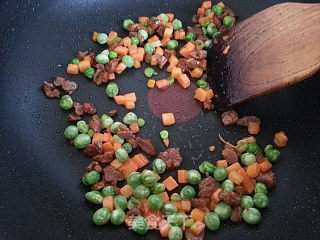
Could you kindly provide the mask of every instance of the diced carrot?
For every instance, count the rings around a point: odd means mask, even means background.
[[[185,40],[185,31],[183,30],[178,30],[174,32],[174,39],[177,40]]]
[[[166,13],[167,17],[168,15],[169,22],[172,22],[174,19],[174,14],[172,13]]]
[[[193,233],[195,234],[193,235],[198,235],[202,232],[203,232],[205,228],[205,224],[203,222],[197,221],[190,227],[190,231]]]
[[[260,124],[257,122],[249,122],[248,127],[248,132],[251,134],[258,134],[260,131]]]
[[[109,80],[114,80],[115,78],[115,74],[113,73],[109,73],[108,76]]]
[[[114,142],[113,145],[113,147],[115,151],[123,146],[122,145],[122,144]]]
[[[106,152],[111,151],[115,148],[113,148],[113,144],[111,142],[107,142],[103,144],[102,147],[103,152]]]
[[[235,162],[237,163],[234,163],[226,168],[227,172],[229,173],[233,171],[236,171],[241,168],[241,164],[240,166],[239,162]]]
[[[175,66],[170,64],[169,65],[167,68],[167,72],[170,72],[171,73],[173,69],[174,67],[175,69]]]
[[[137,68],[141,68],[141,66],[140,61],[134,60],[134,68],[139,69]]]
[[[256,138],[253,136],[249,136],[251,137],[246,137],[241,140],[243,140],[247,141],[249,144],[254,143],[256,143]]]
[[[138,47],[137,49],[137,53],[144,55],[145,53],[145,51],[143,47]]]
[[[210,12],[207,16],[209,19],[209,21],[214,19],[214,12]]]
[[[156,81],[152,79],[149,79],[147,84],[148,88],[154,88]]]
[[[189,200],[182,200],[181,203],[182,210],[185,212],[190,212],[191,210],[191,201]]]
[[[194,50],[195,49],[195,45],[191,42],[188,42],[184,47],[190,52]]]
[[[166,28],[163,34],[163,39],[170,39],[172,37],[173,29],[169,28]]]
[[[149,64],[154,66],[158,64],[158,63],[157,59],[155,55],[152,55],[150,62],[151,63]]]
[[[132,159],[128,159],[119,169],[120,174],[121,174],[124,179],[128,179],[127,178],[132,172],[136,172],[138,169],[137,165],[135,163]]]
[[[199,67],[203,70],[205,71],[206,70],[207,62],[205,59],[204,59],[200,60],[200,62]]]
[[[177,76],[177,79],[179,83],[183,88],[187,88],[189,87],[191,83],[190,80],[186,74],[181,74]]]
[[[124,56],[128,54],[128,48],[123,46],[116,46],[114,50],[117,54]]]
[[[161,41],[161,45],[165,47],[166,45],[167,47],[167,44],[170,40],[170,38],[163,38]],[[168,28],[167,27],[167,29],[168,29]]]
[[[206,91],[202,88],[197,88],[197,90],[195,92],[194,98],[200,101],[200,102],[204,102],[205,101],[207,96]]]
[[[109,140],[112,136],[112,135],[108,133],[104,133],[103,136],[102,142],[104,142],[104,143],[109,141]]]
[[[173,113],[163,113],[162,115],[162,119],[163,125],[167,126],[168,125],[173,125],[175,123],[175,119]]]
[[[163,203],[168,203],[169,201],[169,197],[167,192],[165,192],[167,191],[163,192],[157,195],[162,199]]]
[[[286,135],[283,131],[276,133],[274,139],[274,143],[279,147],[284,147],[286,146],[288,141],[288,137]]]
[[[221,6],[224,10],[225,8],[225,4],[223,2],[219,2],[217,5]]]
[[[201,24],[205,24],[209,22],[209,17],[200,17],[198,21],[200,25]]]
[[[157,47],[154,52],[155,55],[159,55],[163,56],[164,52],[164,51],[161,47]]]
[[[125,47],[127,47],[131,46],[131,40],[128,36],[122,39]]]
[[[210,146],[209,149],[211,152],[214,152],[216,148],[215,146]]]
[[[118,33],[113,31],[111,31],[108,36],[107,43],[108,46],[114,45],[113,44],[114,39],[118,37]]]
[[[188,170],[178,170],[178,183],[185,184],[189,183],[188,182],[187,177]]]
[[[102,207],[108,209],[110,213],[113,211],[114,207],[114,203],[113,196],[108,196],[103,198]]]
[[[216,206],[217,206],[217,203],[213,201],[210,202],[209,210],[213,212],[214,211]]]
[[[80,72],[84,72],[85,70],[86,69],[91,67],[91,65],[90,61],[86,60],[83,60],[79,62],[78,65]]]
[[[127,199],[131,198],[133,194],[133,190],[130,185],[127,184],[120,189],[120,194]]]
[[[217,162],[216,166],[219,167],[227,168],[228,167],[227,160],[221,160],[217,161]]]
[[[173,55],[171,55],[171,58],[170,56],[169,61],[170,65],[176,66],[177,65],[179,61],[177,57]]]
[[[169,81],[167,79],[164,79],[156,81],[156,84],[157,88],[162,89],[160,88],[164,88],[168,86],[169,86]]]
[[[89,55],[88,55],[84,57],[83,60],[84,61],[89,61],[91,66],[92,65],[94,64],[93,59],[95,58],[93,58]]]
[[[137,45],[130,45],[128,48],[129,55],[132,56],[132,55],[137,53],[138,52],[137,47]]]
[[[126,103],[124,104],[126,109],[129,110],[131,110],[135,108],[135,103],[132,101],[126,101],[128,102],[124,102]]]
[[[206,10],[211,8],[212,6],[212,5],[211,1],[204,1],[201,6],[201,8],[204,8]]]
[[[149,22],[149,17],[142,17],[144,16],[138,18],[138,22],[141,24],[144,24]]]
[[[148,43],[150,43],[155,42],[160,40],[158,36],[156,35],[154,35],[154,36],[148,39]]]
[[[77,64],[68,64],[67,71],[68,74],[72,74],[77,75],[79,72],[79,68]]]
[[[171,73],[171,77],[176,78],[181,74],[182,74],[182,72],[181,68],[175,67],[174,66]]]
[[[171,228],[170,224],[164,219],[160,221],[159,226],[159,231],[161,235],[161,237],[164,237],[165,238],[169,236],[169,232]]]
[[[178,187],[178,184],[177,183],[172,176],[170,176],[162,182],[165,186],[167,190],[167,191],[171,191],[177,187]]]
[[[141,168],[145,166],[149,163],[149,161],[147,157],[141,153],[140,153],[136,155],[132,158],[132,160],[136,165],[139,168]]]
[[[95,143],[97,141],[101,141],[102,143],[103,139],[103,134],[99,133],[94,133],[92,140],[92,143]]]
[[[212,89],[206,89],[206,99],[209,100],[213,98],[214,97],[214,93]]]
[[[118,65],[116,69],[116,73],[120,74],[121,73],[126,69],[126,65],[122,62],[119,64]]]
[[[266,160],[260,163],[260,171],[264,173],[265,172],[269,171],[272,167],[272,164],[267,160]]]
[[[191,212],[191,216],[195,221],[204,222],[205,217],[206,213],[198,208],[194,208]]]
[[[110,167],[111,166],[116,169],[119,169],[123,164],[123,163],[116,159],[114,160],[110,163]]]
[[[220,201],[219,194],[222,190],[223,189],[219,188],[212,194],[211,199],[211,200],[215,202],[216,203],[218,203]]]
[[[260,167],[259,163],[255,162],[251,164],[247,167],[246,171],[246,175],[247,173],[248,177],[252,178],[256,178],[259,175],[261,167]]]
[[[228,176],[228,179],[235,183],[236,184],[241,184],[244,178],[236,171],[231,171]]]
[[[128,228],[132,228],[132,223],[135,218],[136,217],[132,215],[130,216],[131,215],[126,215],[125,218],[125,224]]]
[[[137,123],[135,122],[131,124],[130,125],[129,127],[130,129],[133,133],[138,133],[139,131],[139,127]]]
[[[160,175],[158,173],[154,172],[155,175],[157,179],[157,181],[161,179]],[[146,171],[148,170],[146,169],[145,169],[140,173],[142,174]]]
[[[201,68],[197,67],[190,72],[191,77],[196,78],[201,78],[201,77],[203,74],[203,70]]]
[[[144,58],[144,54],[140,53],[134,53],[134,55],[133,53],[131,57],[135,60],[135,63],[137,61],[142,62]]]
[[[185,58],[189,58],[189,52],[187,48],[183,47],[180,49],[180,55],[184,57]]]
[[[241,184],[242,185],[244,189],[247,194],[251,194],[253,192],[254,188],[253,184],[251,180],[248,176],[243,168],[239,168],[237,172],[244,178]]]
[[[126,100],[124,96],[122,95],[118,95],[113,97],[115,101],[118,105],[122,105],[125,104]]]
[[[93,32],[92,37],[92,39],[95,43],[97,40],[97,36],[100,34],[96,32]]]
[[[181,200],[171,200],[170,203],[174,204],[176,207],[178,211],[178,212],[182,211],[182,207]]]
[[[205,9],[203,8],[198,8],[197,13],[197,15],[200,15],[198,16],[203,15],[204,17],[205,13]]]
[[[124,95],[125,99],[125,101],[127,101],[136,102],[137,100],[135,93],[129,93]]]

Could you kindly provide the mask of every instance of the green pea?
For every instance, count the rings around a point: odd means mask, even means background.
[[[89,129],[89,128],[85,121],[81,120],[77,122],[77,128],[80,133],[87,133]]]
[[[203,52],[206,57],[207,55],[207,51],[206,50],[202,50],[202,52]]]
[[[70,110],[73,106],[73,102],[72,98],[68,95],[65,95],[61,98],[60,103],[59,105],[61,109],[66,110]]]
[[[79,58],[74,58],[71,62],[71,64],[78,64],[80,62]]]
[[[114,191],[114,187],[112,186],[107,186],[103,188],[101,192],[102,196],[105,197],[109,196],[113,196],[115,195]]]
[[[248,145],[247,153],[248,151],[248,153],[257,154],[258,153],[260,148],[259,147],[256,143],[252,143]]]
[[[226,192],[233,192],[234,188],[234,184],[231,180],[227,179],[223,181],[221,185],[221,189]]]
[[[265,154],[266,152],[273,149],[273,146],[270,144],[269,144],[265,146],[264,150]]]
[[[173,28],[175,31],[179,30],[183,27],[182,23],[179,19],[175,19],[172,21],[173,27]]]
[[[123,148],[129,153],[133,152],[132,151],[132,145],[129,143],[124,143],[122,147]]]
[[[167,219],[169,224],[172,226],[175,226],[180,227],[182,224],[184,219],[182,214],[178,213],[174,213],[170,215],[169,215]]]
[[[212,37],[213,38],[214,38],[220,35],[221,32],[217,31],[219,32],[215,32]]]
[[[163,139],[168,139],[169,135],[168,131],[164,130],[163,129],[160,133],[160,137]]]
[[[143,217],[139,216],[137,218],[136,216],[132,222],[132,230],[137,233],[140,234],[145,234],[148,230],[148,224],[147,222]]]
[[[74,146],[79,149],[83,149],[87,147],[91,142],[91,138],[86,134],[82,133],[78,135],[77,135],[74,140]]]
[[[199,88],[203,88],[204,89],[208,88],[209,84],[204,80],[201,79],[197,81],[197,85]]]
[[[147,23],[144,23],[141,25],[145,27],[148,28],[149,24]]]
[[[117,135],[115,135],[112,137],[115,143],[123,144],[124,143],[124,139],[121,138]]]
[[[196,46],[197,45],[198,45],[203,48],[204,46],[204,42],[202,40],[198,39],[195,41]]]
[[[231,17],[229,16],[225,16],[223,20],[223,25],[228,29],[230,29],[234,24],[234,23]]]
[[[117,95],[118,95],[119,91],[119,88],[117,84],[115,83],[109,83],[106,88],[106,92],[109,97],[113,97]]]
[[[129,25],[134,24],[134,22],[130,19],[125,19],[123,23],[123,28],[127,30],[128,30]]]
[[[116,209],[119,208],[123,210],[126,210],[127,206],[127,202],[126,198],[120,195],[118,195],[114,197],[114,205]]]
[[[106,114],[103,114],[100,119],[101,121],[105,121],[103,120],[107,119],[111,117]]]
[[[182,189],[180,193],[182,199],[185,200],[190,200],[194,197],[196,193],[194,188],[191,186],[186,186],[183,188]]]
[[[258,224],[261,220],[261,214],[259,210],[255,208],[248,208],[244,210],[243,211],[242,216],[245,222],[247,222],[249,224]]]
[[[243,209],[252,208],[254,206],[254,202],[251,196],[247,195],[243,195],[245,196],[242,196],[241,201],[241,206]]]
[[[137,123],[139,127],[143,127],[145,124],[145,120],[142,118],[137,118]]]
[[[145,76],[148,77],[152,77],[155,71],[153,68],[149,67],[147,67],[144,71]]]
[[[167,22],[169,22],[169,18],[168,17],[165,13],[161,13],[158,17],[162,19]]]
[[[100,175],[97,171],[93,170],[94,171],[91,171],[84,176],[84,180],[87,184],[91,185],[99,181],[100,179]]]
[[[178,212],[177,208],[174,204],[170,203],[166,203],[165,205],[164,203],[163,209],[162,209],[165,215],[170,215]]]
[[[205,16],[208,16],[212,11],[213,13],[212,9],[207,9],[205,13]]]
[[[127,183],[131,186],[136,186],[141,184],[142,182],[142,178],[140,173],[138,172],[134,172],[130,174],[127,179]]]
[[[157,183],[151,187],[152,189],[152,193],[155,194],[159,194],[165,191],[165,185],[162,183]]]
[[[204,48],[206,49],[210,48],[210,45],[211,47],[212,41],[211,40],[207,40],[204,44]]]
[[[150,209],[154,210],[158,210],[162,208],[163,204],[163,202],[161,198],[157,195],[151,195],[150,197],[149,195],[148,201],[148,205],[150,208]]]
[[[110,129],[113,134],[117,134],[117,132],[120,127],[122,123],[120,122],[114,122],[110,127]]]
[[[168,234],[169,240],[182,240],[183,238],[183,234],[181,228],[177,227],[178,226],[174,226],[170,228],[169,235]]]
[[[131,112],[128,113],[124,116],[123,121],[126,125],[129,125],[136,122],[137,120],[137,115],[135,113]]]
[[[217,167],[214,172],[214,178],[218,181],[223,181],[228,175],[228,173],[226,169],[222,167]]]
[[[101,53],[99,54],[95,57],[96,62],[100,64],[107,64],[109,62],[109,58],[108,55],[102,54]]]
[[[126,162],[128,159],[129,158],[128,153],[125,149],[121,148],[117,149],[115,153],[116,159],[120,161],[121,162]]]
[[[113,119],[111,117],[107,116],[108,117],[102,120],[101,118],[101,122],[102,121],[103,128],[110,128],[113,123]]]
[[[203,27],[201,28],[204,35],[207,36],[207,27]]]
[[[111,51],[108,56],[110,57],[108,58],[112,60],[117,58],[118,56],[118,55],[115,51]]]
[[[121,40],[121,39],[122,38],[118,37],[114,39],[113,42],[114,45],[118,45]]]
[[[255,193],[260,193],[267,194],[268,191],[267,186],[266,184],[259,182],[257,182],[254,187]]]
[[[186,228],[190,228],[194,223],[195,222],[194,219],[190,218],[192,219],[186,219],[185,222],[185,226]]]
[[[199,171],[203,174],[208,174],[213,175],[214,173],[214,171],[216,168],[213,164],[207,161],[204,161],[204,163],[203,161],[199,167]]]
[[[269,204],[269,200],[266,194],[262,193],[255,193],[254,197],[253,198],[254,203],[257,208],[266,208]]]
[[[122,61],[126,66],[128,68],[132,68],[134,65],[134,60],[131,56],[127,55],[125,56],[123,56]]]
[[[206,28],[209,24],[209,22],[205,22],[207,23],[201,24],[201,27],[205,27]]]
[[[177,201],[182,200],[181,196],[177,193],[173,193],[170,197],[170,200]]]
[[[161,159],[158,158],[154,160],[152,164],[153,171],[159,174],[160,174],[164,173],[166,169],[166,165],[164,161]]]
[[[93,220],[94,224],[98,225],[96,226],[101,226],[107,224],[107,221],[108,223],[110,217],[110,213],[108,209],[104,208],[101,208],[99,209],[95,212],[93,216]]]
[[[168,79],[169,85],[171,86],[174,82],[175,81],[173,77],[170,76]]]
[[[178,46],[178,41],[176,40],[170,40],[167,44],[167,49],[171,50],[175,50]]]
[[[94,133],[93,129],[89,129],[87,134],[91,139],[94,135]]]
[[[155,183],[156,185],[157,179],[156,175],[153,171],[149,170],[146,170],[142,175],[142,183],[146,186],[150,187],[154,185]]]
[[[208,34],[211,38],[212,37],[214,33],[218,32],[218,30],[215,26],[214,24],[210,23],[207,28],[207,36]]]
[[[134,197],[140,200],[145,198],[149,198],[148,197],[150,194],[151,193],[150,188],[142,184],[139,185],[134,188],[134,194],[133,192]]]
[[[219,16],[222,15],[223,11],[223,9],[220,5],[216,5],[212,7],[212,11],[213,11],[215,16]]]
[[[219,202],[221,203],[218,203],[214,210],[214,211],[218,216],[220,219],[221,220],[226,220],[230,217],[232,212],[232,208],[224,202]]]
[[[241,157],[241,161],[244,165],[248,166],[253,163],[256,162],[256,156],[254,154],[250,153],[244,153]]]
[[[120,225],[124,222],[125,218],[125,212],[121,209],[116,209],[111,212],[110,220],[112,224],[116,225]]]
[[[71,140],[75,138],[78,134],[78,128],[76,127],[77,126],[71,125],[69,126],[65,129],[64,134],[66,138],[66,139]]]
[[[191,32],[187,33],[185,37],[185,41],[188,42],[192,40],[195,40],[196,38],[195,34]]]
[[[205,219],[205,223],[207,228],[212,231],[218,230],[220,226],[220,220],[217,214],[213,212],[210,212],[206,214]]]
[[[200,183],[201,179],[201,175],[200,174],[197,170],[193,169],[192,169],[188,171],[187,176],[188,183],[192,184],[196,184]]]
[[[140,207],[141,203],[140,205],[140,200],[136,199],[135,197],[131,197],[130,200],[129,200],[127,205],[128,209],[132,209],[134,207]]]
[[[150,21],[158,20],[156,19],[158,18],[154,16],[150,18]]]
[[[144,46],[145,52],[147,54],[153,54],[155,50],[155,46],[154,45],[150,43],[146,43]]]
[[[85,196],[86,199],[90,202],[94,204],[98,204],[96,205],[102,204],[103,198],[103,196],[99,193],[97,193],[93,191],[89,192],[87,192]]]
[[[249,147],[249,143],[245,140],[239,140],[237,143],[237,145],[235,149],[239,152],[242,153],[246,151],[247,151],[248,147]]]
[[[93,76],[95,72],[94,68],[90,67],[86,69],[85,68],[84,75],[88,78],[93,78]]]
[[[279,151],[275,149],[272,149],[266,152],[266,156],[271,163],[275,163],[279,161],[280,157],[280,153]]]
[[[100,44],[106,44],[108,39],[108,38],[107,34],[103,33],[99,33],[101,34],[98,34],[97,38],[97,42]]]
[[[131,45],[138,45],[140,42],[138,37],[131,37]]]
[[[101,54],[107,56],[109,55],[109,51],[110,50],[106,49],[104,50],[99,54]]]
[[[145,40],[149,39],[148,38],[148,34],[147,31],[146,31],[142,29],[138,31],[138,35],[142,36],[144,39]]]

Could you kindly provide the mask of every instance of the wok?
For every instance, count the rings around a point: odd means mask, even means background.
[[[0,5],[1,11],[0,26],[0,121],[0,155],[1,162],[0,173],[0,239],[160,239],[159,233],[151,230],[146,236],[139,236],[123,226],[117,227],[109,225],[102,227],[94,226],[91,219],[95,208],[84,200],[84,195],[87,190],[81,183],[80,178],[90,160],[83,157],[81,151],[69,146],[62,133],[68,124],[66,120],[67,113],[59,108],[58,100],[47,100],[40,88],[42,81],[52,81],[58,75],[79,83],[79,89],[71,96],[80,102],[91,102],[97,106],[99,115],[114,109],[118,109],[120,119],[126,112],[123,107],[119,107],[106,96],[104,87],[98,87],[83,76],[67,76],[66,66],[79,50],[87,50],[88,47],[97,52],[102,48],[90,40],[93,31],[102,32],[117,31],[122,36],[126,36],[122,26],[123,19],[128,18],[136,19],[142,15],[152,16],[164,12],[174,12],[175,16],[183,21],[184,26],[191,25],[191,18],[203,1],[187,0],[181,1],[111,0],[107,1],[2,1]],[[262,222],[257,226],[250,226],[244,223],[238,224],[223,222],[221,228],[215,232],[206,232],[205,239],[319,239],[320,203],[319,185],[320,175],[319,147],[320,85],[318,73],[306,81],[245,104],[236,109],[240,116],[248,114],[256,115],[262,119],[262,131],[257,137],[258,143],[262,146],[272,142],[274,133],[282,130],[286,132],[289,138],[288,147],[281,150],[282,160],[273,167],[277,180],[277,186],[269,192],[270,204],[268,208],[262,211]],[[248,135],[246,129],[237,127],[223,127],[220,121],[219,113],[212,111],[208,112],[203,110],[191,121],[166,128],[170,133],[171,147],[180,147],[183,160],[181,168],[189,169],[196,168],[203,160],[214,161],[219,160],[222,146],[218,138],[218,133],[233,143],[238,139]],[[158,153],[165,149],[158,134],[159,130],[164,128],[160,120],[154,116],[147,103],[146,79],[141,70],[130,69],[118,77],[116,81],[123,93],[134,91],[139,98],[135,112],[146,120],[148,124],[140,130],[139,136],[152,139]],[[237,12],[242,20],[265,8],[283,1],[232,0],[225,3],[232,9]],[[208,152],[209,145],[216,145],[216,153]],[[172,175],[176,178],[176,171],[167,171],[164,176]]]

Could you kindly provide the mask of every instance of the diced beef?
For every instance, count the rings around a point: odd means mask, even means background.
[[[189,59],[191,60],[187,61],[187,65],[189,69],[195,69],[195,68],[200,66],[200,61],[195,59]]]
[[[108,166],[103,169],[104,174],[104,178],[107,184],[109,184],[113,186],[116,186],[117,182],[122,180],[122,176],[121,175],[117,170],[110,166]]]
[[[171,169],[177,168],[180,166],[182,159],[179,152],[180,149],[178,148],[170,148],[163,152],[159,153],[158,157],[164,161],[166,165],[166,168],[170,170]]]
[[[61,77],[56,77],[55,82],[54,80],[54,85],[57,87],[63,86],[61,85],[67,80]]]
[[[203,104],[204,109],[209,110],[215,109],[214,108],[214,106],[211,99],[208,99],[204,101]]]
[[[148,30],[146,27],[142,26],[142,24],[138,23],[134,23],[136,24],[132,24],[128,26],[128,31],[131,32],[137,32],[141,30],[149,31]]]
[[[191,231],[187,228],[186,229],[185,234],[186,240],[203,240],[205,231],[203,229],[203,231],[198,234],[200,235],[196,235]]]
[[[193,15],[191,21],[192,19],[192,23],[196,23],[194,24],[198,23],[198,20],[197,15]]]
[[[89,114],[92,115],[96,114],[97,110],[93,104],[89,103],[86,103],[82,104],[82,110],[85,114]]]
[[[146,53],[145,58],[146,63],[150,63],[151,62],[152,54],[147,54]]]
[[[106,185],[105,181],[103,180],[101,181],[100,181],[96,183],[93,185],[92,184],[91,190],[94,191],[99,191],[103,189]]]
[[[246,116],[244,117],[243,117],[237,120],[237,125],[247,127],[249,126],[249,122],[256,122],[260,124],[261,124],[261,123],[260,119],[254,116]]]
[[[224,202],[233,207],[238,206],[240,205],[240,201],[241,199],[240,195],[234,192],[227,192],[221,191],[219,194],[219,196],[220,200],[224,201]]]
[[[108,151],[101,154],[99,154],[93,157],[93,160],[105,164],[109,163],[113,161],[115,157],[114,152],[113,150],[109,151]]]
[[[118,128],[117,135],[121,138],[127,140],[131,139],[135,137],[131,130],[124,124],[121,124],[119,130]]]
[[[162,22],[160,19],[157,19],[150,21],[149,26],[153,31],[157,30],[160,25]]]
[[[49,82],[44,81],[42,85],[42,89],[44,92],[46,97],[49,98],[60,98],[60,91],[56,89],[53,90],[53,84],[51,83],[47,83]]]
[[[159,25],[159,26],[156,31],[162,38],[163,36],[164,32],[166,28],[164,25]]]
[[[79,51],[77,55],[77,58],[81,60],[83,60],[85,56],[87,56],[89,52],[87,51],[84,52],[80,51]]]
[[[106,68],[106,71],[110,73],[114,73],[116,70],[120,61],[119,59],[115,59],[111,60],[108,64]]]
[[[103,64],[96,64],[94,67],[97,69],[95,70],[105,71],[105,65]]]
[[[140,216],[142,214],[140,209],[138,207],[134,207],[129,210],[128,211],[126,214],[128,216]]]
[[[76,82],[67,80],[61,84],[63,85],[61,86],[64,91],[70,95],[77,90],[78,86],[78,84]]]
[[[238,161],[238,157],[234,149],[232,148],[227,148],[222,151],[222,156],[226,161],[227,159],[227,163],[230,165],[237,162]]]
[[[271,188],[271,187],[275,186],[276,182],[274,174],[272,171],[271,171],[264,173],[260,173],[258,177],[255,180],[259,182],[265,183],[267,186],[267,187]]]
[[[256,155],[256,159],[257,163],[261,163],[266,160],[267,160],[267,158],[263,156],[262,151],[259,151]]]
[[[170,59],[171,56],[176,56],[177,54],[178,53],[174,50],[170,50],[166,49],[164,51],[164,56],[168,59]]]
[[[152,140],[146,139],[148,140],[142,139],[139,137],[135,139],[137,140],[136,141],[138,145],[141,149],[144,152],[148,155],[152,157],[155,156],[156,156],[156,152],[154,146],[151,141]]]
[[[235,223],[238,223],[242,221],[242,211],[243,211],[241,207],[242,206],[238,206],[234,208],[233,208],[230,218],[231,221]]]
[[[93,143],[88,145],[86,149],[84,149],[83,154],[86,157],[93,157],[99,154],[103,154],[102,146],[102,142],[100,141],[96,141]]]
[[[223,112],[222,115],[222,122],[224,126],[227,126],[232,125],[237,123],[238,118],[238,114],[233,110],[228,110],[230,111]]]
[[[165,56],[159,55],[158,54],[156,55],[155,56],[160,69],[162,69],[164,65],[168,62],[168,60]]]
[[[199,184],[199,191],[198,196],[201,198],[205,198],[210,199],[213,193],[220,187],[220,183],[213,178],[213,177],[210,176],[202,180]]]
[[[136,139],[132,138],[130,139],[128,139],[127,142],[129,142],[132,146],[133,150],[134,149],[138,147],[138,143],[137,143]]]
[[[245,192],[245,191],[242,185],[235,185],[234,190],[234,192],[241,196],[243,196]]]
[[[89,172],[94,170],[98,172],[98,173],[102,173],[103,171],[103,170],[99,163],[95,161],[91,162],[86,168],[87,171]]]
[[[82,119],[83,118],[74,114],[68,114],[67,119],[68,122],[73,123],[74,123]]]
[[[110,112],[109,110],[109,115],[111,118],[116,116],[117,114],[117,110],[111,110]]]
[[[100,133],[102,129],[102,123],[100,119],[97,115],[94,115],[92,119],[89,123],[89,127],[96,133]]]
[[[207,198],[195,198],[191,199],[191,204],[192,208],[198,208],[206,212],[209,211],[210,205],[211,200]]]
[[[73,107],[75,111],[75,115],[79,116],[83,116],[84,114],[82,107],[83,106],[79,103],[75,102],[73,102]]]
[[[190,70],[188,66],[188,59],[184,58],[179,58],[179,60],[177,66],[177,67],[181,68],[182,72],[188,72]]]

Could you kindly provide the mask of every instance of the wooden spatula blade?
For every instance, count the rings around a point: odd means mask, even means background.
[[[216,105],[221,108],[228,108],[257,97],[277,90],[303,80],[312,75],[320,69],[320,4],[283,3],[273,6],[258,13],[233,27],[230,31],[222,34],[210,50],[208,54],[208,77],[210,82],[214,84],[215,90],[218,96],[216,101]]]

